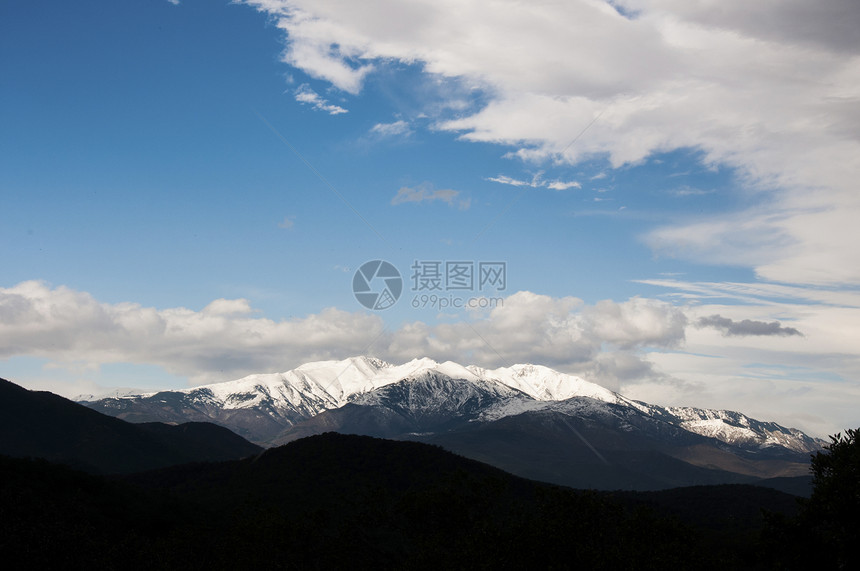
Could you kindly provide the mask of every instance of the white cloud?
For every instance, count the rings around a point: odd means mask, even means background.
[[[554,190],[566,190],[570,188],[581,188],[581,184],[576,181],[562,181],[559,180],[546,183],[547,188]]]
[[[860,34],[857,27],[857,4],[851,0],[832,0],[813,4],[802,0],[761,0],[753,4],[740,1],[720,2],[720,10],[714,10],[712,2],[705,0],[615,0],[618,4],[626,8],[636,10],[662,11],[676,14],[684,19],[702,25],[736,30],[740,33],[764,40],[780,42],[797,42],[837,51],[855,52],[860,46]]]
[[[495,177],[490,177],[486,180],[503,184],[519,187],[527,186],[532,187],[536,187],[537,185],[534,180],[532,181],[526,181],[518,179],[513,178],[505,175],[499,175]]]
[[[370,132],[381,137],[391,137],[401,135],[407,135],[411,133],[410,125],[405,121],[399,120],[391,123],[377,123],[371,128]]]
[[[254,372],[282,370],[310,360],[366,353],[375,338],[374,351],[388,358],[407,360],[422,355],[495,366],[525,361],[587,369],[601,351],[633,351],[644,346],[673,347],[684,339],[684,317],[680,310],[664,302],[636,298],[620,303],[605,301],[589,307],[576,297],[556,298],[522,291],[505,298],[504,303],[483,315],[475,313],[476,321],[432,326],[419,322],[408,323],[395,332],[385,334],[380,316],[330,309],[302,318],[277,322],[258,316],[247,299],[216,299],[199,311],[183,308],[155,309],[132,303],[102,303],[86,293],[32,281],[0,289],[0,358],[19,356],[44,357],[69,368],[119,362],[155,364],[172,374],[188,377],[193,382],[224,380]]]
[[[216,299],[199,312],[184,308],[157,309],[132,303],[109,304],[97,301],[91,295],[64,287],[51,288],[44,283],[30,281],[0,291],[0,359],[23,355],[47,358],[62,364],[146,363],[160,366],[169,373],[186,377],[194,383],[231,379],[253,371],[274,371],[309,360],[363,353],[370,339],[383,332],[383,322],[378,316],[347,312],[330,308],[304,318],[276,322],[254,314],[247,300]]]
[[[761,0],[723,0],[717,9],[707,0],[622,0],[624,16],[607,3],[591,0],[522,3],[511,0],[438,0],[349,2],[345,0],[248,0],[250,4],[274,16],[289,38],[285,61],[346,91],[357,94],[367,73],[389,61],[420,63],[426,72],[480,88],[488,103],[477,111],[467,106],[455,118],[438,122],[438,128],[460,132],[463,139],[513,146],[523,160],[575,162],[596,153],[607,155],[614,167],[640,161],[654,153],[679,149],[698,149],[705,164],[735,167],[758,207],[721,217],[678,222],[649,234],[646,241],[659,251],[704,262],[741,264],[753,267],[761,278],[792,283],[860,283],[860,251],[856,247],[860,199],[854,187],[860,167],[860,37],[854,0]]]
[[[678,346],[684,339],[684,333],[687,322],[686,316],[681,310],[662,302],[636,297],[624,303],[618,303],[607,300],[598,302],[594,307],[585,311],[585,316],[590,322],[590,328],[601,341],[615,344],[623,348],[630,348],[647,345],[659,347]]]
[[[702,196],[711,194],[715,191],[711,190],[705,190],[697,188],[691,187],[686,185],[669,191],[671,195],[672,194],[679,197],[698,196]]]
[[[407,203],[418,203],[440,201],[446,203],[450,206],[456,206],[462,210],[468,209],[471,203],[470,199],[458,199],[460,192],[455,190],[447,189],[434,189],[429,183],[425,183],[414,188],[405,186],[400,188],[397,193],[391,200],[391,205],[397,205]]]
[[[247,299],[225,299],[221,298],[213,301],[203,308],[201,313],[210,316],[242,316],[251,314],[253,311]]]
[[[691,326],[687,328],[683,352],[648,353],[647,359],[677,379],[683,379],[683,387],[649,381],[629,386],[627,390],[634,398],[661,400],[668,403],[698,402],[699,406],[732,408],[807,430],[822,435],[859,424],[858,405],[860,398],[860,355],[856,342],[860,335],[860,293],[813,287],[804,288],[775,284],[689,282],[668,279],[643,281],[647,284],[676,290],[673,296],[685,302],[684,311]]]
[[[620,382],[638,379],[638,375],[651,371],[651,367],[640,359],[638,352],[645,347],[672,348],[683,342],[685,318],[681,310],[665,302],[636,298],[620,303],[604,301],[590,307],[575,297],[555,298],[521,290],[505,298],[503,303],[487,313],[475,314],[476,320],[430,326],[421,322],[408,323],[394,333],[384,354],[393,360],[405,360],[421,355],[490,367],[507,366],[517,363],[539,363],[582,375],[596,382],[618,388]],[[617,376],[606,375],[608,361],[626,362],[626,366],[613,369]]]
[[[302,84],[294,92],[295,98],[298,102],[311,105],[314,109],[326,112],[332,115],[347,113],[348,110],[336,105],[329,103],[306,84]]]
[[[292,229],[295,224],[294,217],[287,216],[277,225],[283,229]]]
[[[529,181],[513,178],[506,175],[499,175],[495,177],[489,177],[487,180],[516,187],[547,188],[554,190],[566,190],[570,188],[581,188],[581,184],[576,181],[563,181],[559,180],[549,181],[542,179],[543,173],[539,172],[533,176],[532,180]]]
[[[839,307],[860,308],[860,291],[818,287],[800,287],[782,284],[729,282],[692,282],[670,279],[654,279],[650,280],[638,280],[639,283],[677,290],[677,295],[690,299],[719,299],[758,305],[778,304],[784,302],[807,303]]]
[[[473,312],[466,321],[431,325],[417,320],[387,331],[380,315],[329,308],[300,318],[276,321],[262,317],[246,299],[216,299],[202,309],[144,307],[134,303],[104,303],[86,293],[33,281],[0,290],[0,360],[18,357],[48,358],[48,367],[68,370],[68,386],[57,380],[52,389],[67,394],[86,384],[87,372],[109,363],[147,364],[196,384],[234,379],[250,373],[283,371],[309,361],[370,353],[397,363],[421,356],[491,367],[536,362],[578,375],[631,396],[657,403],[729,408],[822,434],[856,424],[860,385],[860,354],[854,341],[860,336],[860,306],[794,304],[756,298],[739,286],[748,303],[730,306],[705,298],[706,303],[678,305],[638,296],[622,302],[606,300],[590,305],[575,297],[555,298],[526,291],[514,293],[488,312]],[[720,314],[731,324],[780,322],[784,328],[795,328],[804,335],[727,336],[712,327],[696,327],[702,318]],[[33,383],[47,389],[46,379],[34,378]],[[27,385],[27,379],[10,379]]]

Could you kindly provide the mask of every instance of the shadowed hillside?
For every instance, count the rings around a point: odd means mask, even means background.
[[[42,462],[6,459],[2,463],[0,543],[3,551],[32,565],[96,565],[100,567],[220,569],[259,566],[288,569],[371,567],[423,569],[531,568],[635,569],[759,567],[755,547],[758,522],[741,521],[714,541],[712,527],[672,515],[674,500],[652,501],[645,496],[576,491],[525,480],[426,444],[329,433],[297,441],[246,460],[209,464],[192,464],[105,480]],[[696,508],[703,521],[734,516],[715,510],[735,491],[722,486],[705,493]],[[745,503],[783,509],[792,498],[773,491],[744,486]]]
[[[154,423],[134,425],[102,414],[49,392],[30,391],[0,378],[0,454],[16,457],[35,457],[62,463],[90,472],[99,473],[118,473],[138,471],[197,461],[214,461],[240,458],[259,452],[261,448],[248,442],[225,428],[208,423],[189,423],[176,426]]]

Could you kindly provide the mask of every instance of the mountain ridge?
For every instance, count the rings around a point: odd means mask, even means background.
[[[519,394],[486,409],[482,420],[497,420],[503,416],[559,406],[555,404],[577,397],[587,397],[599,401],[628,407],[649,415],[670,420],[684,430],[724,442],[754,448],[780,447],[796,453],[808,453],[820,448],[824,442],[808,436],[797,429],[784,427],[774,422],[755,420],[739,412],[689,407],[665,407],[633,400],[589,381],[539,365],[519,364],[507,368],[487,369],[473,365],[465,366],[449,361],[439,363],[427,357],[396,365],[371,357],[361,356],[338,361],[309,362],[284,373],[257,374],[230,381],[171,391],[115,396],[81,403],[99,411],[134,422],[205,420],[228,427],[249,440],[265,445],[270,443],[291,427],[326,411],[366,401],[373,392],[396,383],[430,373],[515,391]]]
[[[764,478],[805,476],[809,469],[807,456],[785,448],[723,442],[685,429],[676,417],[652,415],[622,402],[612,404],[589,397],[574,397],[561,401],[537,402],[508,387],[506,391],[433,372],[429,372],[361,395],[342,407],[325,411],[289,427],[271,442],[277,446],[330,431],[399,440],[412,440],[438,445],[464,456],[485,462],[522,477],[578,488],[611,489],[663,489],[680,486],[725,483],[751,483]],[[507,409],[505,414],[492,414],[500,409]]]

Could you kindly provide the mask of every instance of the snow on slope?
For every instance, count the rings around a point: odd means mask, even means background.
[[[250,375],[241,379],[175,391],[207,406],[225,410],[250,409],[292,411],[306,417],[353,402],[366,400],[363,395],[405,379],[414,379],[433,373],[452,379],[462,379],[488,387],[496,386],[510,397],[489,408],[482,415],[482,420],[493,420],[530,411],[561,406],[570,399],[577,399],[573,410],[593,401],[591,407],[606,403],[631,407],[647,415],[660,418],[689,431],[733,444],[745,444],[763,447],[780,446],[799,452],[806,452],[818,448],[820,443],[795,429],[789,429],[772,422],[760,422],[736,412],[679,407],[670,408],[634,401],[610,390],[572,375],[564,374],[544,366],[523,364],[489,370],[474,366],[467,367],[451,362],[438,363],[429,358],[415,359],[398,366],[375,358],[361,356],[338,361],[311,362],[284,373]],[[117,396],[123,400],[151,396],[157,393]],[[522,397],[512,396],[511,389]]]
[[[679,425],[689,431],[702,435],[712,437],[731,444],[755,444],[761,447],[782,447],[801,453],[811,452],[819,448],[821,443],[796,429],[784,427],[776,423],[759,421],[734,411],[701,409],[686,407],[667,407],[666,411],[680,420]]]
[[[572,397],[581,396],[589,397],[608,402],[615,402],[619,395],[605,388],[572,375],[568,375],[543,366],[527,364],[517,364],[507,368],[500,368],[493,370],[488,370],[473,366],[466,368],[478,377],[499,382],[522,391],[537,400],[564,400]]]
[[[268,398],[275,402],[297,406],[310,399],[325,408],[335,408],[345,404],[356,395],[366,393],[390,384],[428,372],[434,372],[456,379],[498,383],[522,392],[536,400],[562,400],[575,396],[587,396],[610,402],[618,402],[620,395],[575,376],[567,375],[542,366],[520,365],[488,371],[474,366],[465,367],[450,361],[438,363],[429,358],[415,359],[401,365],[395,365],[370,357],[355,357],[339,361],[321,361],[304,364],[297,368],[283,373],[255,374],[233,381],[204,385],[178,391],[186,394],[205,392],[227,409],[255,407]],[[156,393],[146,393],[119,397],[150,396]]]
[[[132,396],[138,396],[144,393],[143,389],[121,387],[98,393],[85,393],[79,394],[71,399],[76,402],[87,401],[94,401],[107,398],[116,398]]]

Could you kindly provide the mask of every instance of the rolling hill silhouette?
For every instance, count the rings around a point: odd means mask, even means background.
[[[225,428],[209,423],[188,423],[174,426],[158,423],[132,424],[97,412],[52,393],[27,390],[4,379],[0,379],[0,453],[8,456],[41,458],[61,463],[93,473],[125,473],[163,467],[190,462],[213,461],[235,459],[258,453],[261,448],[247,441]]]

